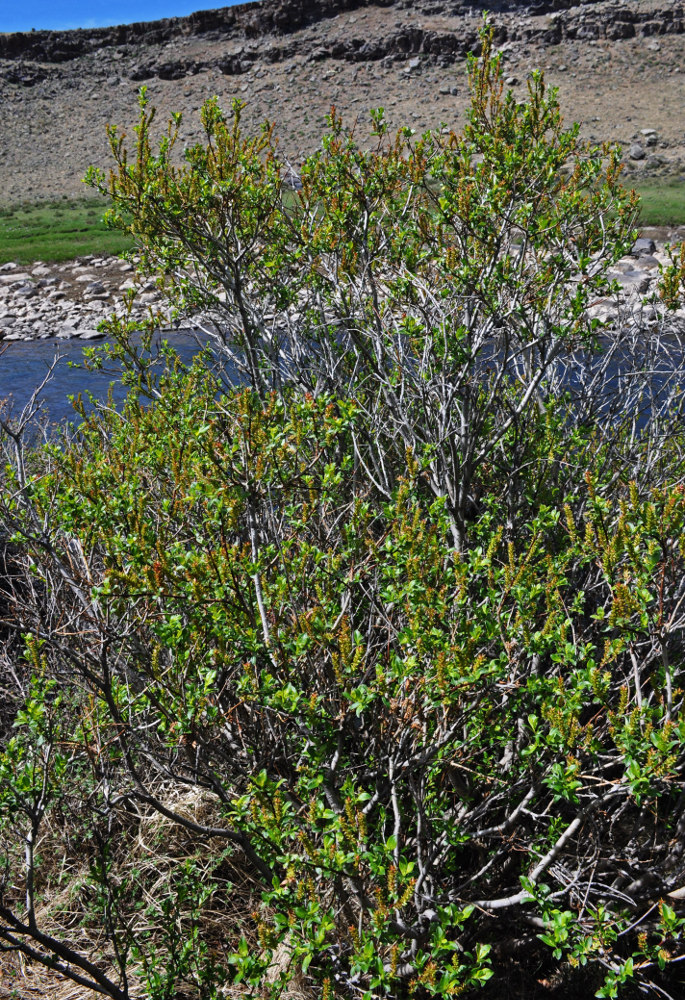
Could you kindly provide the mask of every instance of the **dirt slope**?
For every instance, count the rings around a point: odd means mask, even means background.
[[[186,112],[184,139],[190,143],[198,134],[197,110],[206,98],[216,94],[226,106],[234,96],[247,102],[245,124],[255,126],[266,118],[275,122],[284,152],[294,164],[317,145],[327,111],[334,103],[348,121],[366,121],[368,108],[384,105],[393,125],[408,124],[419,130],[461,123],[466,104],[465,53],[474,46],[484,10],[489,12],[505,54],[508,80],[523,96],[527,74],[535,67],[545,68],[548,80],[558,86],[566,118],[581,121],[586,135],[620,142],[637,157],[628,161],[634,171],[677,172],[685,169],[685,3],[672,0],[590,0],[574,6],[569,0],[485,3],[469,0],[381,0],[375,3],[358,0],[266,0],[256,3],[152,23],[86,31],[29,33],[0,36],[0,203],[83,193],[80,179],[88,164],[108,165],[105,124],[112,121],[129,129],[136,117],[136,93],[144,82],[163,119],[172,109]]]

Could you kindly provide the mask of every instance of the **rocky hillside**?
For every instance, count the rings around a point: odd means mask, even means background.
[[[548,79],[558,86],[566,117],[582,120],[585,135],[622,142],[633,170],[676,172],[685,169],[685,3],[675,0],[548,0],[484,2],[477,0],[265,0],[236,7],[200,12],[187,17],[94,30],[20,33],[0,36],[0,101],[4,110],[0,136],[0,203],[81,193],[80,178],[89,163],[107,165],[106,122],[130,127],[136,116],[136,93],[144,82],[162,117],[174,110],[185,111],[185,142],[197,137],[197,110],[205,98],[217,94],[226,105],[235,96],[247,102],[246,123],[255,126],[266,118],[275,122],[285,155],[294,163],[317,144],[327,112],[334,103],[348,121],[366,121],[368,108],[383,105],[393,125],[408,124],[420,129],[461,122],[466,104],[465,55],[475,46],[483,12],[489,11],[507,62],[507,82],[523,95],[527,73],[536,66],[546,69]]]

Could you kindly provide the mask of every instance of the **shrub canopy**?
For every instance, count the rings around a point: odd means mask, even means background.
[[[174,160],[180,118],[155,150],[144,96],[134,158],[113,129],[112,220],[140,240],[144,269],[157,274],[180,315],[202,309],[240,380],[229,389],[206,356],[186,370],[164,349],[165,369],[133,350],[130,326],[113,320],[117,342],[90,362],[124,357],[133,390],[121,414],[101,403],[70,439],[26,455],[16,423],[3,421],[6,462],[0,512],[6,544],[4,672],[16,678],[18,706],[0,754],[0,942],[114,999],[278,995],[294,987],[329,999],[500,994],[506,980],[530,997],[543,987],[610,998],[633,988],[666,997],[683,954],[683,646],[685,569],[681,343],[666,309],[676,304],[685,258],[673,255],[649,331],[622,310],[607,269],[632,246],[635,200],[619,186],[619,152],[587,145],[562,125],[555,96],[536,73],[522,105],[505,89],[488,30],[470,67],[472,111],[463,134],[388,137],[381,112],[373,117],[378,146],[364,150],[334,115],[321,150],[302,165],[300,191],[289,192],[270,128],[250,140],[241,136],[239,103],[227,118],[212,100],[202,109],[207,141]],[[618,318],[603,327],[590,313],[596,296],[615,294]]]

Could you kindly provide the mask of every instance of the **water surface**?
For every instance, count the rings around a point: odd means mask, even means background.
[[[82,393],[87,408],[86,392],[92,393],[96,398],[105,399],[111,384],[115,402],[121,403],[129,390],[109,372],[92,372],[73,366],[82,364],[84,347],[101,346],[104,340],[94,344],[75,339],[65,340],[52,338],[38,341],[14,341],[5,343],[0,358],[0,400],[4,400],[4,413],[10,408],[15,416],[19,414],[54,364],[52,374],[39,396],[41,417],[52,425],[79,419],[68,398]],[[187,363],[200,351],[206,342],[190,331],[182,330],[157,336],[154,346],[158,346],[162,339],[166,339],[178,352],[183,362]]]

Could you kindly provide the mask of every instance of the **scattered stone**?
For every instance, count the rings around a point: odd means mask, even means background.
[[[166,317],[156,279],[137,282],[133,274],[133,264],[113,258],[88,257],[63,265],[36,264],[30,274],[19,269],[17,265],[0,270],[0,337],[13,333],[15,340],[32,340],[50,336],[66,339],[77,337],[94,340],[103,336],[94,328],[114,311],[125,286],[135,288],[138,293],[132,315],[133,320],[148,317],[151,304]],[[98,269],[99,278],[93,274],[94,267]]]
[[[27,273],[11,271],[0,275],[0,286],[4,285],[8,285],[10,286],[19,282],[27,282],[31,280],[31,275]],[[18,265],[14,265],[15,268]]]
[[[643,294],[649,289],[651,282],[650,277],[642,271],[635,270],[617,274],[613,277],[623,289],[628,292],[634,292],[638,294]]]
[[[612,320],[615,314],[616,309],[614,300],[607,298],[603,298],[596,301],[589,307],[588,312],[591,319],[597,319],[602,323],[606,323]]]
[[[642,307],[640,314],[642,321],[651,325],[659,321],[659,310],[652,304]]]
[[[640,161],[645,159],[646,155],[645,151],[643,147],[640,143],[632,143],[629,150],[629,158],[635,161]]]
[[[656,249],[656,245],[653,239],[642,237],[637,239],[632,248],[631,255],[638,258],[648,255],[652,255]]]

